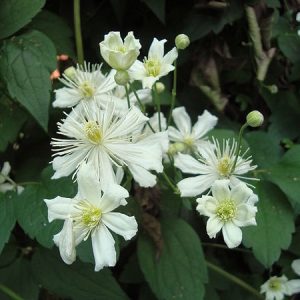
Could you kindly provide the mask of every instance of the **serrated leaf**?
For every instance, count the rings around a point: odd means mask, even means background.
[[[51,247],[53,244],[53,235],[61,229],[61,222],[57,221],[51,222],[49,225],[47,214],[47,210],[46,205],[43,200],[53,198],[57,196],[68,197],[72,197],[74,194],[74,185],[70,178],[63,178],[56,180],[52,180],[50,179],[53,174],[52,167],[48,167],[42,172],[41,181],[36,184],[29,184],[18,198],[16,202],[16,213],[18,222],[25,232],[32,238],[36,238],[39,243],[46,247]]]
[[[262,181],[257,184],[256,192],[259,198],[257,206],[258,211],[256,216],[257,226],[250,226],[243,229],[243,244],[247,247],[251,247],[255,256],[265,267],[269,267],[279,259],[282,249],[287,249],[290,245],[294,228],[293,212],[284,194],[273,184],[265,181]]]
[[[74,300],[128,300],[128,298],[122,290],[112,275],[109,269],[105,269],[94,273],[93,266],[76,261],[75,263],[70,266],[66,265],[57,254],[52,251],[40,249],[33,256],[32,267],[37,281],[45,288],[54,293],[60,296],[70,298]]]
[[[45,4],[45,0],[29,0],[31,1],[25,0],[1,0],[0,5],[0,39],[10,36],[31,21],[31,18],[35,16]]]
[[[167,300],[176,299],[186,300],[195,299],[203,299],[205,291],[204,284],[207,280],[207,273],[206,266],[199,237],[189,225],[180,219],[166,219],[162,222],[163,248],[161,255],[157,258],[155,246],[148,236],[144,235],[140,236],[138,242],[138,255],[139,263],[146,280],[149,284],[152,290],[158,298]]]
[[[15,224],[16,220],[14,209],[14,198],[19,196],[14,192],[8,192],[4,193],[0,193],[0,225],[1,223],[0,230],[0,253],[1,253],[5,244],[8,240],[10,236],[11,231],[13,228]]]
[[[156,16],[162,23],[165,23],[165,0],[142,0],[152,11]]]
[[[21,35],[16,38],[4,41],[3,45],[0,52],[0,75],[5,83],[11,97],[15,99],[27,108],[28,110],[45,130],[47,129],[51,85],[50,74],[56,67],[56,51],[52,41],[39,31],[31,31],[31,32]]]

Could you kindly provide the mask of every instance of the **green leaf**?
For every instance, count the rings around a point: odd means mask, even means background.
[[[41,249],[39,249],[34,255],[32,263],[33,271],[37,280],[43,287],[60,296],[71,298],[75,300],[128,300],[128,298],[122,290],[112,275],[109,269],[105,269],[94,273],[93,266],[82,263],[79,260],[70,266],[64,264],[60,257],[52,251]]]
[[[35,16],[45,4],[45,0],[32,0],[28,1],[20,0],[1,0],[0,5],[0,39],[7,37],[11,35],[20,29],[31,21],[31,18]]]
[[[55,221],[48,224],[47,209],[45,202],[44,204],[44,199],[50,199],[57,196],[68,197],[74,196],[74,185],[70,178],[63,178],[56,180],[52,180],[50,179],[53,174],[52,167],[48,167],[42,172],[41,181],[36,184],[32,184],[28,185],[18,198],[16,202],[16,213],[18,222],[25,232],[32,238],[36,238],[39,243],[46,247],[51,247],[53,244],[53,235],[57,233],[61,227],[61,222]]]
[[[65,21],[64,19],[53,13],[49,11],[44,10],[38,14],[32,21],[29,25],[30,28],[40,31],[46,35],[51,39],[55,46],[58,54],[66,54],[72,57],[76,57],[74,50],[74,44],[72,39],[73,33],[71,29]]]
[[[140,236],[138,242],[138,257],[141,268],[146,280],[155,294],[158,298],[167,300],[176,299],[188,300],[193,299],[203,299],[205,290],[204,283],[207,282],[207,273],[206,266],[199,237],[189,225],[180,219],[166,219],[162,222],[163,248],[161,255],[157,258],[156,250],[154,245],[148,236],[144,235]]]
[[[45,130],[47,129],[51,85],[50,74],[56,67],[56,51],[52,42],[43,34],[37,31],[31,31],[31,32],[21,35],[16,38],[4,41],[3,45],[0,51],[0,74],[7,87],[9,94],[28,109],[28,110]]]
[[[0,152],[5,151],[9,143],[14,143],[17,138],[19,132],[27,118],[27,114],[15,105],[9,104],[5,102],[4,103],[0,103]],[[3,96],[0,101],[3,102]]]
[[[0,230],[0,253],[1,253],[5,244],[8,240],[10,236],[11,231],[13,228],[15,224],[16,220],[14,209],[14,198],[18,197],[18,195],[14,192],[7,192],[4,194],[0,192],[0,225],[1,223]]]
[[[283,53],[290,61],[294,63],[300,61],[299,53],[300,51],[300,39],[295,30],[295,34],[288,34],[280,35],[278,39],[278,45],[280,49]]]
[[[142,0],[150,9],[162,23],[165,23],[165,0]]]
[[[287,249],[290,245],[294,228],[293,212],[284,194],[273,184],[265,181],[262,181],[257,184],[256,193],[258,194],[259,200],[257,207],[258,211],[256,216],[257,226],[250,226],[243,229],[243,242],[246,247],[251,247],[256,258],[266,267],[270,267],[273,263],[279,259],[281,253],[281,249]]]
[[[278,163],[269,169],[268,175],[268,179],[280,187],[280,188],[288,197],[294,207],[300,212],[300,197],[299,199],[300,191],[300,145],[295,145],[288,151],[284,155]]]

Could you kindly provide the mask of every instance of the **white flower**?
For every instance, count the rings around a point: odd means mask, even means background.
[[[143,62],[137,60],[132,66],[129,70],[131,78],[135,80],[141,80],[142,82],[143,88],[152,88],[153,84],[163,76],[174,70],[173,62],[177,59],[178,53],[175,47],[164,56],[164,45],[166,41],[165,39],[160,41],[159,42],[155,37],[149,49],[148,57],[145,57]]]
[[[92,65],[84,63],[84,65],[82,66],[77,65],[77,68],[72,72],[72,76],[67,77],[64,73],[64,78],[60,79],[61,82],[67,86],[60,89],[55,90],[56,98],[52,105],[55,107],[71,107],[76,105],[82,101],[88,101],[96,99],[98,97],[111,91],[115,88],[116,84],[114,80],[114,76],[115,72],[114,70],[107,75],[102,74],[101,69],[101,65]]]
[[[129,32],[125,38],[123,43],[122,38],[121,40],[120,32],[111,32],[104,36],[104,40],[100,44],[100,51],[103,58],[113,69],[120,70],[125,70],[129,69],[136,60],[139,54],[139,50],[141,47],[139,40],[134,38],[133,32]]]
[[[296,21],[299,22],[300,22],[300,13],[299,11],[296,15]]]
[[[218,118],[209,113],[206,109],[201,116],[198,116],[198,119],[194,126],[191,125],[191,120],[184,107],[178,107],[173,110],[172,115],[174,121],[178,129],[170,125],[168,129],[170,141],[177,143],[182,143],[183,145],[184,152],[191,152],[195,150],[199,146],[203,145],[203,138],[210,130],[214,128],[217,123]]]
[[[0,193],[5,193],[8,191],[16,190],[18,194],[21,194],[24,189],[23,187],[16,184],[9,176],[11,169],[10,163],[7,161],[3,163],[3,166],[0,172]]]
[[[298,260],[294,260],[292,263],[292,268],[297,275],[300,275],[300,259],[296,259]]]
[[[251,166],[252,161],[251,156],[245,158],[245,156],[249,149],[248,149],[240,156],[238,156],[237,162],[233,171],[232,169],[236,155],[237,142],[233,141],[231,146],[230,140],[224,140],[222,148],[220,146],[217,140],[213,140],[213,143],[207,143],[198,148],[199,156],[198,160],[187,154],[178,153],[175,157],[175,166],[185,173],[194,174],[199,174],[196,176],[183,179],[177,185],[181,193],[182,197],[196,196],[201,194],[212,186],[215,181],[219,179],[229,179],[232,185],[239,183],[241,179],[250,179],[254,180],[256,179],[241,176],[254,169],[258,166]]]
[[[200,198],[196,199],[198,204],[196,210],[202,215],[209,217],[206,228],[208,234],[210,238],[215,238],[217,233],[222,229],[224,240],[226,244],[229,248],[237,247],[242,242],[242,232],[240,228],[241,227],[252,225],[256,225],[255,214],[256,216],[257,209],[254,205],[258,200],[257,196],[253,193],[254,192],[243,183],[238,184],[231,189],[229,187],[229,180],[217,180],[212,186],[212,196],[205,195]]]
[[[54,241],[59,248],[61,256],[65,263],[70,264],[74,262],[76,258],[76,252],[75,248],[81,241],[86,240],[91,236],[93,250],[95,261],[95,271],[98,271],[105,266],[114,266],[116,263],[116,252],[114,246],[115,242],[113,237],[108,229],[124,237],[125,241],[130,239],[137,233],[137,224],[135,218],[119,213],[112,211],[116,208],[127,203],[125,198],[129,196],[127,190],[120,186],[112,184],[102,192],[101,186],[96,175],[91,166],[84,164],[79,170],[77,179],[78,185],[78,193],[73,199],[60,197],[59,196],[51,200],[44,200],[47,205],[49,222],[58,219],[65,220],[62,231],[54,236]]]
[[[126,114],[120,116],[114,114],[114,103],[109,103],[106,109],[102,110],[95,102],[91,102],[81,110],[73,110],[73,114],[69,115],[63,124],[59,124],[59,134],[67,137],[62,139],[53,139],[52,144],[57,152],[53,161],[53,168],[56,171],[52,178],[59,178],[63,176],[67,176],[74,172],[84,161],[89,162],[95,168],[97,176],[103,185],[105,186],[116,182],[115,168],[127,166],[134,178],[141,186],[146,187],[152,186],[156,184],[155,176],[148,171],[153,169],[157,172],[162,172],[163,168],[162,161],[162,150],[159,144],[150,144],[148,140],[144,139],[138,139],[136,133],[148,119],[136,107],[132,107]]]

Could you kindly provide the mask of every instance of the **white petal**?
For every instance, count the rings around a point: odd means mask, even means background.
[[[75,106],[77,104],[84,98],[79,92],[78,90],[74,88],[74,89],[66,87],[64,87],[57,90],[55,90],[55,100],[52,105],[54,106],[52,107],[58,107],[62,108]]]
[[[52,220],[59,219],[64,220],[70,218],[72,215],[77,213],[79,211],[73,206],[78,202],[74,199],[61,197],[59,196],[53,199],[46,199],[44,200],[47,205],[48,209],[48,216],[49,222],[54,221]]]
[[[252,225],[256,225],[255,214],[256,216],[257,209],[255,206],[246,204],[242,204],[237,207],[236,217],[232,220],[235,225],[241,227]]]
[[[3,183],[1,184],[0,185],[0,192],[3,193],[7,193],[5,192],[10,191],[14,190],[15,187],[13,187],[15,186],[9,183]]]
[[[204,165],[190,155],[186,154],[179,153],[175,156],[174,161],[174,165],[182,171],[182,172],[190,174],[208,174],[209,172],[206,165]]]
[[[0,177],[2,173],[4,176],[8,176],[11,170],[11,167],[9,162],[7,161],[6,160],[3,164],[3,165],[0,175]]]
[[[254,192],[243,183],[241,183],[239,184],[234,186],[231,191],[231,197],[237,205],[238,204],[243,203],[247,203],[247,202],[249,198],[253,193]]]
[[[242,240],[242,233],[241,229],[232,223],[230,222],[226,222],[228,223],[225,223],[222,229],[224,240],[226,244],[229,248],[233,248],[239,246]]]
[[[199,139],[201,138],[212,129],[214,128],[217,123],[218,119],[218,118],[209,113],[206,109],[201,116],[198,116],[198,120],[193,127],[192,131],[194,136],[195,136],[195,139]]]
[[[210,238],[215,238],[217,233],[221,230],[224,224],[219,218],[215,216],[216,217],[210,217],[207,222],[206,231],[207,229],[207,234],[208,234]]]
[[[179,108],[175,108],[172,113],[173,119],[179,131],[184,135],[190,134],[191,132],[191,120],[189,116],[186,111],[185,107],[177,107]]]
[[[130,78],[136,80],[141,80],[147,76],[147,73],[143,63],[137,60],[131,67],[128,72],[129,72]]]
[[[293,261],[291,267],[292,265],[292,268],[297,275],[300,275],[300,259],[295,260]]]
[[[152,173],[141,166],[129,163],[128,166],[128,167],[130,171],[133,176],[134,180],[142,187],[152,187],[156,185],[156,176],[152,174]]]
[[[150,46],[148,55],[148,59],[162,60],[164,53],[164,45],[166,42],[166,40],[164,39],[160,41],[159,41],[155,38],[154,38],[151,45]]]
[[[169,51],[163,58],[163,62],[164,64],[168,64],[172,65],[175,60],[176,60],[178,56],[178,52],[176,48],[175,47]]]
[[[135,237],[138,228],[137,227],[137,223],[134,217],[130,217],[126,215],[119,213],[115,212],[111,212],[109,213],[103,214],[102,219],[103,223],[111,230],[116,233],[124,237],[125,240],[130,240],[134,235]]]
[[[295,280],[290,280],[285,284],[287,291],[287,295],[292,295],[296,294],[300,292],[300,279],[293,279]]]
[[[212,186],[212,193],[215,198],[219,201],[222,201],[231,199],[231,193],[229,187],[229,180],[216,180]]]
[[[181,193],[182,198],[183,197],[191,197],[196,196],[201,194],[205,191],[210,188],[213,183],[216,179],[213,175],[200,175],[198,176],[186,178],[180,181],[177,185]]]
[[[202,215],[210,217],[214,216],[216,212],[216,210],[218,203],[214,197],[205,195],[200,198],[197,198],[196,200],[198,204],[196,208],[197,211]]]
[[[178,142],[182,142],[184,139],[184,135],[178,130],[174,127],[173,126],[169,126],[168,128],[168,132],[169,138],[171,141]]]
[[[142,80],[142,85],[144,89],[146,88],[151,89],[154,83],[158,80],[159,80],[159,77],[145,76]]]
[[[95,271],[100,271],[103,267],[108,266],[114,266],[116,263],[116,256],[115,245],[114,247],[115,242],[111,234],[105,225],[101,225],[93,232],[91,237],[92,241],[92,245],[95,261]]]

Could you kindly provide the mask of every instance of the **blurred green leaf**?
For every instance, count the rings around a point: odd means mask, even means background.
[[[207,274],[206,265],[203,254],[201,244],[199,238],[190,225],[179,219],[165,219],[162,223],[163,247],[162,252],[159,256],[156,252],[155,246],[149,237],[145,235],[140,236],[138,242],[138,259],[143,273],[152,290],[159,299],[169,300],[174,299],[190,300],[191,299],[203,299],[205,291],[204,285],[207,281]]]
[[[150,9],[162,23],[165,23],[165,0],[142,0]]]
[[[50,97],[51,84],[50,75],[51,71],[56,70],[56,51],[52,42],[43,33],[36,31],[32,31],[21,35],[16,38],[4,41],[3,45],[0,51],[0,75],[6,84],[9,94],[28,109],[42,127],[46,130],[48,122],[48,113]]]
[[[41,249],[39,249],[34,255],[32,263],[33,272],[37,281],[41,286],[58,295],[63,297],[67,297],[76,300],[128,300],[128,298],[122,290],[112,275],[109,269],[105,269],[95,273],[92,266],[78,261],[70,266],[66,265],[57,254],[52,251]]]
[[[296,32],[294,34],[290,34],[280,35],[278,39],[278,45],[280,49],[283,53],[290,61],[294,63],[300,61],[300,55],[299,57],[300,47],[300,39]]]
[[[292,239],[292,234],[295,230],[294,226],[293,213],[292,209],[283,193],[273,184],[265,181],[262,181],[257,184],[255,192],[256,192],[259,198],[257,205],[258,212],[256,216],[257,226],[251,226],[243,228],[243,244],[247,247],[251,247],[256,258],[266,267],[271,267],[272,264],[279,259],[282,249],[288,249]]]
[[[11,35],[20,29],[31,21],[31,18],[35,16],[45,4],[45,0],[32,0],[28,1],[22,0],[1,0],[0,5],[0,39],[7,37]]]

